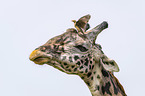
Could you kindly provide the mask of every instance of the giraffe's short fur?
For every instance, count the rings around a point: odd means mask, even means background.
[[[32,52],[30,56],[30,60],[31,60],[37,64],[47,64],[52,66],[68,74],[74,74],[78,75],[82,78],[89,88],[93,96],[126,96],[123,87],[112,73],[116,71],[116,72],[120,70],[119,69],[115,61],[107,57],[102,50],[102,48],[99,44],[95,44],[95,41],[99,33],[104,29],[108,27],[108,26],[107,22],[104,22],[92,29],[93,30],[86,31],[89,27],[88,20],[89,22],[90,16],[91,15],[86,15],[75,22],[75,25],[76,29],[74,28],[67,29],[66,32],[49,40],[43,45],[37,48]]]

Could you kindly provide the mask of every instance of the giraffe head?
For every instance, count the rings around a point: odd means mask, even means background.
[[[35,49],[30,55],[30,60],[37,64],[41,65],[46,64],[50,65],[66,73],[71,74],[76,74],[81,76],[84,75],[90,75],[91,73],[94,69],[96,63],[103,62],[102,64],[106,70],[113,71],[119,71],[117,64],[116,65],[115,61],[111,60],[105,56],[101,49],[101,47],[99,44],[95,44],[95,41],[99,33],[104,29],[108,27],[108,23],[106,22],[104,22],[100,24],[91,30],[87,31],[88,28],[89,30],[89,26],[88,22],[90,18],[90,15],[86,15],[78,20],[79,21],[75,21],[74,20],[75,28],[67,29],[66,32],[61,35],[55,37],[49,40],[43,45]]]
[[[47,64],[64,72],[68,74],[76,74],[80,76],[88,86],[92,94],[92,96],[126,96],[123,87],[112,73],[113,71],[118,72],[119,70],[118,66],[114,60],[110,59],[104,54],[100,45],[95,43],[97,37],[100,32],[108,27],[108,23],[107,22],[103,22],[94,28],[88,31],[87,31],[90,27],[88,23],[89,19],[90,19],[90,15],[86,15],[81,18],[77,21],[73,20],[75,27],[76,28],[71,28],[66,30],[66,32],[49,40],[43,45],[35,49],[30,55],[29,59],[35,63],[40,65]]]

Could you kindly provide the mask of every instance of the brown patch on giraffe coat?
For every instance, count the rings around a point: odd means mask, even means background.
[[[111,85],[109,81],[108,83],[105,84],[105,86],[102,86],[102,93],[105,94],[105,92],[110,95],[112,95],[112,94],[109,89],[110,89]]]
[[[117,83],[117,85],[120,89],[124,95],[125,96],[127,96],[123,87],[120,83],[118,79],[110,72],[110,75],[114,78],[116,83]]]

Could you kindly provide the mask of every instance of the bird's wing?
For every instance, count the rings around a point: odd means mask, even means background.
[[[87,30],[90,28],[90,24],[89,26],[88,22],[91,17],[89,14],[87,15],[86,15],[82,17],[76,22],[75,26],[80,28],[86,31]]]

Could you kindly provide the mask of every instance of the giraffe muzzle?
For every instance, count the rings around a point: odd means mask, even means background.
[[[49,61],[49,58],[42,52],[37,49],[35,50],[30,54],[29,59],[35,63],[38,64],[42,65],[43,64],[44,64]]]

